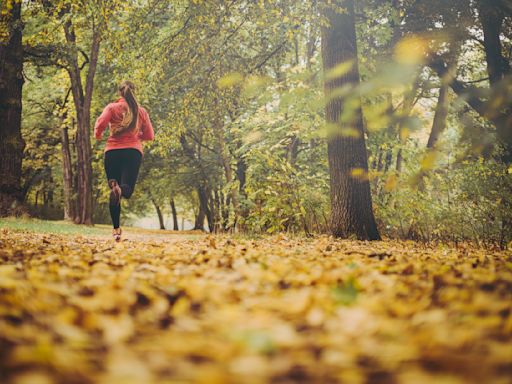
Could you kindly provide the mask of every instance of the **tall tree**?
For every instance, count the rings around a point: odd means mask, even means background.
[[[34,56],[43,58],[46,65],[50,64],[65,70],[69,77],[77,127],[75,140],[76,156],[76,194],[76,211],[73,219],[77,224],[92,224],[93,201],[92,194],[92,152],[90,136],[91,110],[92,98],[101,42],[107,34],[107,20],[113,22],[116,9],[121,7],[123,3],[112,0],[106,0],[99,2],[90,0],[82,2],[82,8],[73,3],[64,0],[55,1],[41,0],[41,4],[44,16],[50,25],[55,21],[55,26],[47,31],[49,41],[40,42],[36,47],[29,47],[29,52]],[[39,8],[34,6],[34,13]],[[59,32],[61,26],[63,31]]]
[[[489,82],[493,87],[505,76],[511,72],[510,64],[503,55],[502,50],[502,45],[500,37],[502,31],[505,14],[503,10],[500,6],[489,0],[478,0],[478,9],[479,19],[481,23],[484,37],[483,42],[487,66],[487,70],[489,77]]]
[[[67,124],[64,122],[65,118],[62,118],[61,131],[61,143],[62,165],[63,178],[64,210],[64,219],[67,220],[73,221],[76,215],[76,205],[73,196],[73,177],[72,158],[70,148],[70,143]]]
[[[490,86],[493,93],[487,109],[487,115],[491,116],[496,127],[498,140],[499,140],[504,149],[503,161],[508,164],[512,163],[512,116],[511,118],[512,105],[508,96],[510,87],[510,78],[506,79],[511,73],[511,67],[509,61],[504,57],[502,48],[501,37],[506,10],[501,5],[488,0],[480,0],[478,3],[478,11],[484,37],[483,42],[486,60]]]
[[[369,181],[367,177],[368,169],[361,104],[359,100],[356,106],[347,104],[345,99],[336,95],[336,91],[343,87],[356,87],[359,83],[359,79],[354,12],[354,0],[333,1],[332,5],[325,3],[323,13],[328,25],[322,27],[322,55],[325,77],[324,90],[327,101],[325,112],[328,125],[336,126],[336,131],[328,138],[328,154],[330,177],[331,199],[331,230],[333,235],[337,237],[348,237],[354,235],[360,239],[376,240],[380,239],[373,212]],[[343,74],[337,74],[337,69],[346,62],[352,62],[351,68]],[[343,114],[352,116],[349,121],[342,121]],[[361,172],[364,177],[354,177],[357,172]],[[343,132],[356,132],[356,134],[344,135]],[[348,107],[354,110],[348,111]]]
[[[170,204],[173,220],[173,230],[178,231],[179,229],[177,214],[177,212],[174,197],[172,194],[170,200]]]
[[[161,207],[160,207],[159,203],[154,197],[151,193],[151,191],[149,191],[150,199],[156,211],[159,222],[159,227],[161,230],[165,230],[165,226],[164,219]]]
[[[10,213],[13,204],[21,201],[23,195],[21,185],[22,159],[24,144],[21,134],[22,91],[23,81],[23,60],[21,6],[21,0],[3,1],[0,7],[0,215],[5,215]]]
[[[73,98],[76,111],[77,123],[77,135],[76,139],[77,157],[77,167],[78,183],[77,187],[78,197],[78,207],[75,218],[75,223],[86,224],[92,224],[92,172],[91,161],[92,153],[90,136],[91,104],[94,80],[98,58],[101,39],[101,25],[97,25],[93,24],[92,36],[92,40],[89,57],[89,65],[85,81],[85,85],[82,83],[81,72],[78,60],[79,53],[76,41],[76,34],[70,18],[64,24],[64,30],[67,44],[70,50],[69,59],[67,70],[70,78]]]
[[[449,86],[446,82],[442,82],[439,90],[438,99],[431,130],[427,144],[427,148],[434,148],[441,134],[445,129],[449,106],[449,102],[448,97]]]

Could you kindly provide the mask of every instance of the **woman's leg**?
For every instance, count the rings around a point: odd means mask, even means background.
[[[138,150],[134,149],[126,149],[124,153],[123,159],[123,163],[122,167],[120,185],[123,197],[129,199],[132,195],[134,191],[142,159],[142,154]]]
[[[123,158],[121,150],[113,150],[105,152],[104,158],[104,163],[107,179],[109,183],[109,187],[111,187],[110,182],[112,180],[116,180],[118,184],[120,179],[121,179],[122,173]],[[114,229],[119,228],[120,224],[120,217],[121,207],[119,201],[119,199],[115,197],[114,191],[111,191],[109,203],[109,209]]]

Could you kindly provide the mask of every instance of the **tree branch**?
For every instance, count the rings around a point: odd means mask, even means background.
[[[255,71],[259,69],[263,66],[275,55],[284,47],[287,42],[285,39],[281,44],[280,44],[264,58],[265,59],[258,64],[253,67],[249,72],[249,73],[253,73]]]

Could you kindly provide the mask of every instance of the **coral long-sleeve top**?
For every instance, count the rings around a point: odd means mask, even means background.
[[[112,136],[112,128],[105,147],[105,152],[111,150],[118,149],[133,148],[139,150],[143,155],[142,141],[150,141],[154,139],[154,130],[148,114],[144,108],[139,106],[138,113],[137,129],[116,136]],[[124,113],[128,110],[128,106],[124,98],[119,98],[118,100],[107,105],[97,120],[94,129],[94,133],[97,140],[101,140],[103,134],[109,123],[111,128],[117,126],[122,122]]]

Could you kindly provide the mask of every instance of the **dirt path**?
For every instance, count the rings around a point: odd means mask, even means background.
[[[335,241],[324,238],[305,240],[278,236],[254,241],[194,234],[178,235],[156,231],[127,230],[126,241],[115,245],[106,234],[91,236],[23,233],[0,229],[0,382],[27,383],[281,383],[434,383],[508,383],[512,372],[512,259],[510,253],[490,252],[475,249],[427,248],[415,243]]]
[[[123,228],[123,243],[158,243],[177,242],[191,240],[198,240],[204,238],[206,234],[200,231],[182,231],[160,230],[153,230],[128,227],[130,228]],[[105,234],[97,235],[92,235],[94,238],[109,241],[111,241],[112,237],[110,233],[110,228],[105,231]]]

